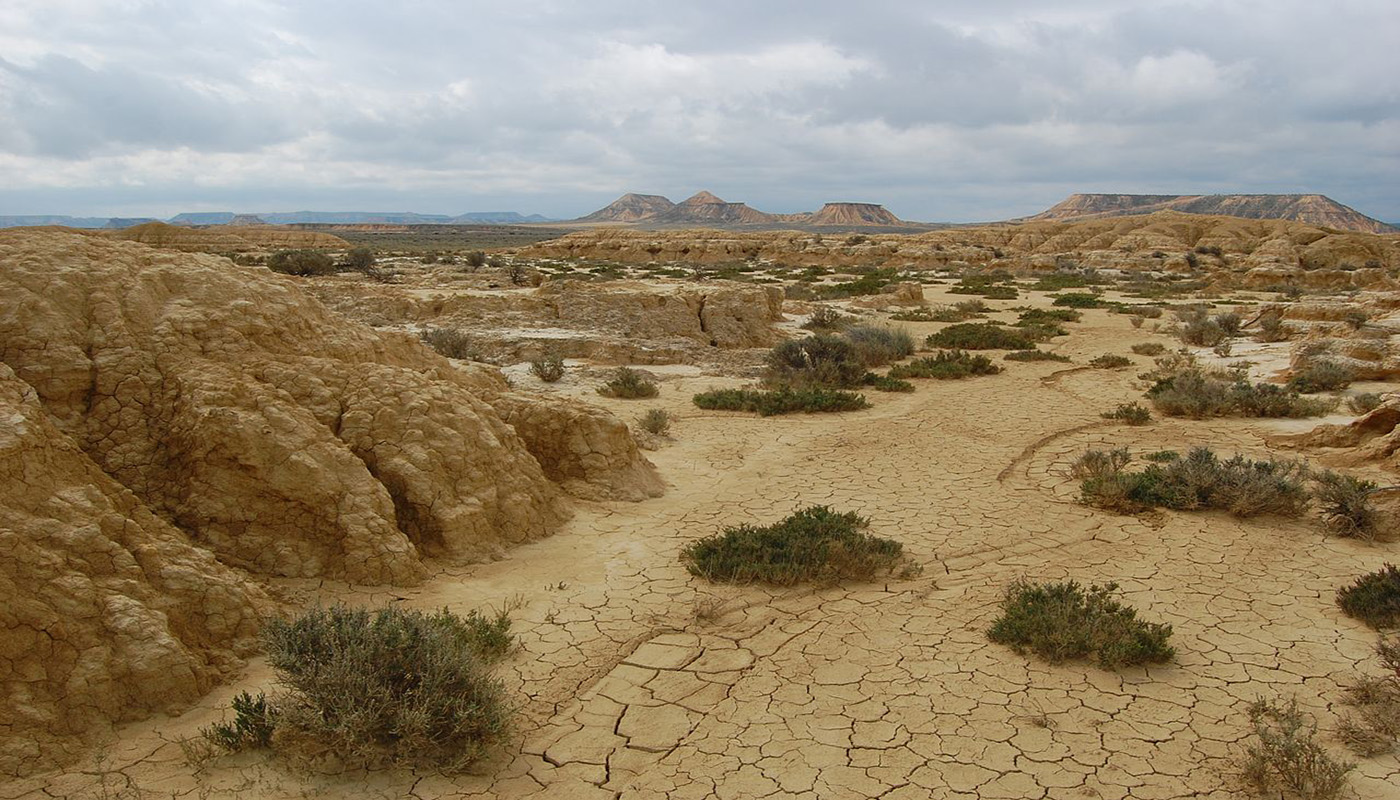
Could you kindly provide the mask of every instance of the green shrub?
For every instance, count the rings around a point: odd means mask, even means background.
[[[1180,453],[1173,450],[1161,450],[1146,454],[1142,457],[1147,461],[1155,463],[1165,463],[1175,461],[1180,458]]]
[[[828,306],[820,306],[813,311],[808,320],[801,327],[807,330],[826,332],[837,331],[849,325],[854,317],[841,313],[838,309]]]
[[[1379,487],[1373,482],[1334,472],[1328,470],[1315,476],[1317,487],[1315,494],[1321,508],[1324,519],[1330,528],[1340,536],[1355,538],[1372,539],[1378,531],[1378,514],[1371,502],[1371,496]]]
[[[871,387],[877,391],[888,392],[910,393],[915,391],[915,386],[907,381],[885,375],[878,375],[872,372],[867,374],[863,380],[863,385]]]
[[[986,308],[985,304],[980,301],[965,301],[949,306],[945,305],[928,308],[922,307],[905,311],[901,311],[891,315],[890,320],[895,321],[942,322],[961,322],[984,315]]]
[[[1113,411],[1100,415],[1106,419],[1119,420],[1129,425],[1138,426],[1145,425],[1151,422],[1152,417],[1148,410],[1137,403],[1125,403],[1120,405]]]
[[[1009,353],[1004,356],[1004,360],[1011,361],[1025,362],[1048,361],[1068,363],[1072,360],[1066,356],[1034,349],[1016,351]]]
[[[926,346],[933,348],[974,350],[989,349],[1024,350],[1034,348],[1035,340],[1023,331],[986,323],[959,323],[947,327],[927,337]]]
[[[1208,309],[1202,305],[1177,309],[1178,335],[1184,343],[1197,346],[1214,347],[1220,344],[1232,335],[1231,331],[1239,332],[1239,315],[1232,312],[1211,316]]]
[[[1220,509],[1241,517],[1269,514],[1297,517],[1305,513],[1310,499],[1306,486],[1307,468],[1302,462],[1283,460],[1253,461],[1238,455],[1222,462],[1209,448],[1195,448],[1184,457],[1161,464],[1152,464],[1139,472],[1126,471],[1127,451],[1088,451],[1071,471],[1074,476],[1081,479],[1081,501],[1088,505],[1124,513],[1135,513],[1155,507],[1183,510]]]
[[[484,251],[478,250],[467,252],[465,259],[467,266],[473,270],[479,269],[487,264],[487,255]]]
[[[623,399],[638,399],[656,397],[659,393],[659,388],[655,382],[639,371],[624,366],[618,368],[610,379],[597,389],[598,394],[608,397]]]
[[[1163,344],[1156,342],[1147,342],[1132,345],[1130,349],[1135,354],[1150,356],[1158,356],[1166,352],[1166,348]]]
[[[695,395],[692,400],[697,407],[708,410],[725,410],[755,412],[762,416],[771,416],[798,412],[809,413],[838,412],[861,410],[871,407],[862,394],[816,387],[799,389],[784,388],[775,390],[731,389],[713,390]]]
[[[1084,309],[1089,308],[1102,308],[1110,304],[1103,300],[1098,295],[1089,293],[1066,293],[1058,296],[1053,302],[1053,306]]]
[[[1300,393],[1311,393],[1344,389],[1354,380],[1354,371],[1333,361],[1319,359],[1311,362],[1307,366],[1291,375],[1287,385]]]
[[[1340,608],[1348,615],[1362,621],[1370,627],[1378,629],[1400,627],[1400,568],[1388,563],[1379,570],[1360,576],[1353,583],[1338,590],[1336,600]]]
[[[1118,369],[1132,365],[1132,360],[1124,356],[1113,354],[1104,354],[1094,358],[1089,362],[1089,366],[1101,369]]]
[[[1232,416],[1274,418],[1297,418],[1322,415],[1336,406],[1334,401],[1303,397],[1295,390],[1273,384],[1251,384],[1242,372],[1207,371],[1198,366],[1190,356],[1170,355],[1157,361],[1159,369],[1142,377],[1156,381],[1146,394],[1156,408],[1165,415],[1198,419],[1217,416]]]
[[[543,382],[550,383],[556,382],[562,378],[566,371],[564,360],[555,353],[547,353],[540,357],[530,362],[530,368],[532,373]]]
[[[1018,653],[1032,652],[1053,663],[1092,656],[1100,667],[1107,669],[1146,663],[1163,663],[1173,658],[1175,651],[1168,643],[1172,630],[1170,625],[1146,622],[1137,618],[1136,611],[1113,598],[1118,586],[1113,583],[1085,588],[1075,581],[1035,584],[1017,580],[1007,590],[1001,604],[1002,613],[989,630],[988,637],[993,642],[1010,646]]]
[[[270,256],[267,262],[268,268],[275,272],[299,276],[315,276],[332,274],[336,271],[333,259],[326,254],[312,250],[281,250]]]
[[[766,361],[765,381],[773,387],[827,387],[844,388],[858,385],[867,370],[861,354],[851,341],[843,337],[828,335],[817,335],[798,340],[790,340],[780,343],[769,352]]]
[[[1288,332],[1284,325],[1284,317],[1282,311],[1275,310],[1266,312],[1259,317],[1259,331],[1255,336],[1256,340],[1262,342],[1280,342],[1288,340]]]
[[[907,357],[915,351],[915,344],[911,335],[904,328],[869,325],[858,325],[849,328],[842,334],[855,348],[857,354],[865,367],[878,367]]]
[[[1346,703],[1356,709],[1358,717],[1345,717],[1339,727],[1340,738],[1354,751],[1363,756],[1377,756],[1392,751],[1400,737],[1400,637],[1384,634],[1376,647],[1385,674],[1380,677],[1362,677],[1347,688]]]
[[[269,747],[277,724],[278,712],[261,691],[256,697],[245,691],[234,697],[231,703],[234,718],[232,722],[220,722],[204,727],[199,731],[202,737],[217,748],[230,753]]]
[[[1106,282],[1106,280],[1092,273],[1085,274],[1073,273],[1052,273],[1040,277],[1031,288],[1038,291],[1053,292],[1071,288],[1081,288]]]
[[[641,429],[654,435],[663,436],[669,434],[671,423],[671,415],[664,409],[648,409],[638,420],[638,424]]]
[[[681,556],[691,574],[714,582],[790,585],[804,581],[869,580],[882,573],[890,573],[905,561],[901,543],[867,534],[868,520],[852,512],[837,513],[824,505],[802,510],[770,526],[739,525],[725,528],[722,533],[700,539],[687,546]]]
[[[481,357],[478,349],[471,337],[456,329],[432,328],[420,332],[420,339],[428,346],[445,357],[467,360],[480,361]]]
[[[1380,406],[1383,400],[1382,396],[1377,393],[1361,393],[1347,399],[1347,406],[1350,411],[1357,415],[1364,415],[1374,410]]]
[[[986,356],[972,354],[958,350],[938,352],[934,357],[925,357],[892,367],[889,372],[889,377],[897,379],[920,378],[943,379],[958,379],[980,375],[989,375],[1003,372],[1002,367],[995,364]]]
[[[1242,777],[1260,793],[1286,792],[1303,800],[1331,800],[1340,796],[1345,788],[1347,776],[1354,765],[1337,761],[1315,742],[1316,727],[1299,708],[1296,699],[1290,699],[1285,705],[1260,698],[1249,707],[1249,715],[1255,741],[1249,745],[1241,765]]]
[[[366,247],[354,247],[347,252],[345,266],[347,270],[369,274],[375,270],[376,260],[373,251]]]
[[[391,606],[371,611],[337,606],[306,613],[290,621],[272,621],[262,634],[269,661],[286,693],[278,698],[277,744],[305,742],[328,747],[349,765],[372,768],[392,763],[421,764],[451,771],[470,765],[508,733],[509,708],[502,686],[489,675],[489,667],[510,649],[509,618],[504,612],[491,619],[474,612],[464,619],[445,610],[432,614]]]
[[[1082,312],[1069,308],[1043,309],[1034,308],[1020,312],[1016,325],[1044,325],[1065,322],[1073,323],[1082,320]]]
[[[817,295],[823,299],[837,299],[858,296],[877,294],[890,284],[896,281],[898,277],[897,271],[893,269],[875,269],[851,281],[813,287]]]

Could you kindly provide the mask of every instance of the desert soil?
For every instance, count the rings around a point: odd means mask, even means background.
[[[330,764],[290,765],[256,752],[190,764],[178,741],[219,718],[236,692],[274,688],[270,670],[259,661],[183,715],[126,726],[99,758],[58,773],[0,785],[0,797],[164,797],[790,798],[1243,798],[1232,760],[1244,749],[1247,704],[1259,697],[1295,696],[1319,721],[1333,751],[1343,686],[1361,671],[1374,672],[1373,633],[1334,606],[1335,588],[1395,557],[1393,547],[1325,537],[1315,520],[1237,519],[1216,512],[1117,516],[1079,505],[1068,465],[1087,447],[1129,446],[1137,453],[1207,444],[1220,453],[1266,454],[1264,437],[1286,427],[1257,421],[1159,421],[1141,428],[1108,423],[1098,414],[1141,395],[1139,373],[1151,359],[1134,355],[1135,368],[1109,372],[1056,363],[1010,364],[1002,375],[963,381],[921,381],[914,395],[872,395],[876,408],[856,413],[767,419],[695,410],[692,393],[738,380],[669,374],[658,401],[593,400],[630,419],[653,406],[676,415],[672,441],[650,455],[669,485],[665,497],[637,503],[584,503],[563,531],[483,566],[443,568],[421,588],[372,591],[314,581],[275,581],[285,591],[322,601],[395,602],[428,609],[511,605],[520,647],[499,672],[521,701],[517,741],[469,775],[418,773],[335,774]],[[833,587],[774,590],[711,585],[687,574],[677,556],[687,542],[739,522],[765,523],[814,503],[860,512],[872,520],[872,533],[899,539],[924,571],[917,578]],[[1052,666],[990,643],[985,636],[1004,587],[1017,577],[1118,582],[1144,617],[1173,625],[1174,664],[1111,672],[1081,662]],[[1044,347],[1084,361],[1164,336],[1130,328],[1127,317],[1090,310],[1068,335]],[[1361,761],[1351,785],[1361,798],[1400,797],[1400,763],[1394,755]]]

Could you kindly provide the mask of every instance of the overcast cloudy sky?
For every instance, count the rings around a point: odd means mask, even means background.
[[[1076,191],[1161,193],[1320,192],[1387,221],[1400,221],[1400,3],[1396,0],[1011,0],[657,3],[620,0],[483,2],[316,0],[3,0],[0,4],[0,212],[167,216],[180,211],[395,210],[446,213],[505,209],[577,217],[630,190],[682,198],[702,188],[771,212],[809,210],[828,200],[879,201],[904,218],[931,221],[986,220],[1033,213]]]

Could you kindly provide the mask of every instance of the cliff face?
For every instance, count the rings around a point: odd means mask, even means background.
[[[114,239],[141,243],[155,247],[191,252],[231,253],[263,249],[343,249],[351,247],[348,242],[330,234],[246,223],[213,229],[184,227],[158,222],[151,222],[106,234]]]
[[[1160,211],[1172,211],[1208,215],[1226,215],[1249,219],[1274,219],[1294,221],[1343,230],[1376,233],[1394,232],[1393,228],[1322,195],[1256,194],[1240,195],[1165,195],[1075,194],[1040,214],[1030,217],[1026,221],[1061,221],[1148,214]]]
[[[858,226],[899,225],[904,224],[901,220],[879,204],[842,202],[840,203],[827,203],[810,219],[809,224],[816,226]]]
[[[0,232],[0,411],[9,422],[0,436],[0,701],[0,773],[21,774],[64,760],[103,725],[189,702],[234,664],[269,604],[245,573],[408,585],[423,578],[425,559],[476,560],[498,557],[509,546],[548,534],[569,514],[561,489],[592,497],[640,498],[660,494],[662,484],[620,420],[594,407],[514,394],[495,370],[451,363],[405,335],[382,335],[331,313],[294,279],[215,257],[59,232]]]

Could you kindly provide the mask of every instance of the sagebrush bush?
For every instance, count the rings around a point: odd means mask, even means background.
[[[1156,382],[1145,394],[1160,412],[1166,415],[1199,419],[1216,416],[1233,416],[1275,418],[1296,418],[1322,415],[1336,406],[1335,401],[1303,397],[1295,390],[1273,384],[1249,382],[1243,372],[1226,372],[1202,369],[1192,357],[1173,354],[1157,360],[1158,368],[1142,377]]]
[[[1172,659],[1176,652],[1168,643],[1172,630],[1169,624],[1151,623],[1138,619],[1135,610],[1113,598],[1118,586],[1114,583],[1084,587],[1075,581],[1036,584],[1018,580],[1008,588],[1001,603],[1001,615],[988,631],[988,638],[995,643],[1008,645],[1019,653],[1031,652],[1053,663],[1092,656],[1100,667],[1107,669],[1146,663],[1162,663]]]
[[[972,350],[991,349],[1022,350],[1033,348],[1036,343],[1035,339],[1023,330],[986,323],[957,323],[949,326],[927,337],[926,345],[931,348]]]
[[[1048,361],[1068,363],[1072,360],[1069,357],[1036,349],[1030,349],[1010,352],[1003,357],[1004,360],[1011,361],[1025,362]]]
[[[813,311],[808,320],[801,327],[807,330],[826,332],[837,331],[849,325],[853,318],[830,306],[820,306]]]
[[[669,434],[672,422],[670,413],[663,409],[650,409],[637,419],[641,429],[654,435],[663,436]]]
[[[958,379],[975,376],[996,374],[1002,372],[1003,368],[993,363],[988,357],[959,350],[940,351],[935,356],[916,359],[906,364],[896,365],[889,370],[889,377],[897,379],[920,378],[943,379]]]
[[[1089,366],[1100,369],[1118,369],[1132,365],[1132,360],[1124,356],[1115,354],[1104,354],[1094,358],[1088,362]]]
[[[858,325],[847,328],[842,334],[854,347],[857,355],[865,367],[879,367],[907,357],[915,351],[915,343],[911,335],[902,328],[867,325]]]
[[[770,526],[740,525],[726,528],[720,533],[693,542],[684,549],[681,556],[691,574],[716,582],[790,585],[804,581],[869,580],[880,574],[888,574],[905,563],[902,545],[892,540],[873,536],[866,531],[870,521],[852,512],[840,513],[822,505],[804,509]]]
[[[1376,756],[1393,751],[1400,738],[1400,635],[1383,635],[1376,647],[1385,674],[1378,677],[1362,677],[1347,688],[1346,702],[1356,710],[1356,716],[1345,717],[1339,727],[1340,738],[1354,751],[1363,756]]]
[[[334,260],[327,254],[312,250],[280,250],[268,258],[267,265],[272,271],[297,276],[313,276],[333,274],[336,270]]]
[[[420,339],[433,350],[446,357],[467,360],[480,360],[480,352],[472,338],[459,330],[442,328],[432,328],[419,332]]]
[[[853,392],[814,387],[795,389],[785,387],[775,390],[731,389],[713,390],[694,395],[693,402],[697,407],[708,410],[722,410],[756,412],[761,416],[769,416],[800,412],[805,413],[838,412],[861,410],[871,407],[864,396]]]
[[[1139,472],[1125,471],[1129,458],[1126,450],[1108,451],[1088,451],[1072,469],[1073,476],[1081,479],[1081,499],[1085,504],[1122,513],[1133,513],[1157,507],[1179,510],[1220,509],[1239,517],[1267,514],[1297,517],[1306,511],[1310,498],[1306,485],[1307,469],[1303,461],[1277,460],[1253,461],[1238,455],[1223,461],[1207,448],[1194,448],[1184,457],[1161,464],[1151,464]]]
[[[234,715],[232,722],[215,723],[200,729],[201,736],[213,746],[230,753],[269,747],[277,724],[277,710],[262,691],[256,697],[245,691],[235,696],[231,702],[231,709]]]
[[[765,382],[774,387],[819,387],[846,388],[858,385],[867,371],[867,367],[855,345],[844,337],[829,335],[819,335],[782,342],[771,350],[766,359]]]
[[[530,368],[532,373],[543,382],[552,383],[562,379],[566,370],[563,358],[553,353],[548,353],[530,362]]]
[[[1065,322],[1079,322],[1082,318],[1082,312],[1069,308],[1042,309],[1034,308],[1021,312],[1018,316],[1017,325],[1041,325]]]
[[[639,399],[655,397],[659,394],[659,388],[655,382],[642,373],[634,369],[623,366],[613,372],[612,377],[597,389],[598,394],[608,397],[623,399]]]
[[[1378,393],[1361,393],[1347,399],[1347,406],[1350,411],[1357,415],[1364,415],[1374,410],[1380,406],[1383,401],[1382,396]]]
[[[1373,482],[1328,470],[1315,476],[1317,488],[1315,493],[1325,521],[1332,530],[1341,536],[1355,538],[1371,539],[1377,534],[1378,514],[1371,502],[1371,496],[1379,487]]]
[[[1327,359],[1319,359],[1311,362],[1307,366],[1291,375],[1288,382],[1289,387],[1301,393],[1311,393],[1343,389],[1350,385],[1356,375],[1350,368]]]
[[[863,385],[868,386],[878,391],[886,392],[909,393],[915,391],[915,386],[907,381],[885,375],[880,375],[873,373],[867,373],[863,380]]]
[[[1354,765],[1336,760],[1316,741],[1317,727],[1298,706],[1296,698],[1283,703],[1261,699],[1250,705],[1249,716],[1255,740],[1248,747],[1241,764],[1242,777],[1260,793],[1287,792],[1303,800],[1330,800],[1341,796],[1349,773]]]
[[[1400,627],[1400,568],[1387,563],[1380,569],[1357,578],[1353,583],[1338,590],[1336,600],[1340,608],[1351,617],[1361,620],[1372,628],[1381,629]]]
[[[1120,404],[1111,412],[1102,413],[1102,417],[1123,422],[1129,425],[1138,426],[1145,425],[1151,422],[1152,418],[1149,410],[1135,402]]]
[[[1066,293],[1058,296],[1053,302],[1053,306],[1084,309],[1089,308],[1100,308],[1109,305],[1106,301],[1102,300],[1098,295],[1090,293]]]
[[[1132,345],[1130,349],[1135,354],[1151,356],[1158,356],[1166,352],[1166,348],[1163,344],[1156,342],[1146,342]]]
[[[370,768],[391,764],[421,764],[448,771],[463,769],[503,739],[509,728],[509,704],[501,684],[489,675],[489,667],[511,647],[509,616],[503,612],[491,619],[474,612],[464,618],[444,610],[434,614],[391,606],[371,611],[337,606],[308,612],[292,620],[271,622],[263,629],[263,643],[285,693],[279,697],[275,745],[295,747],[304,742],[328,747],[348,765]]]

